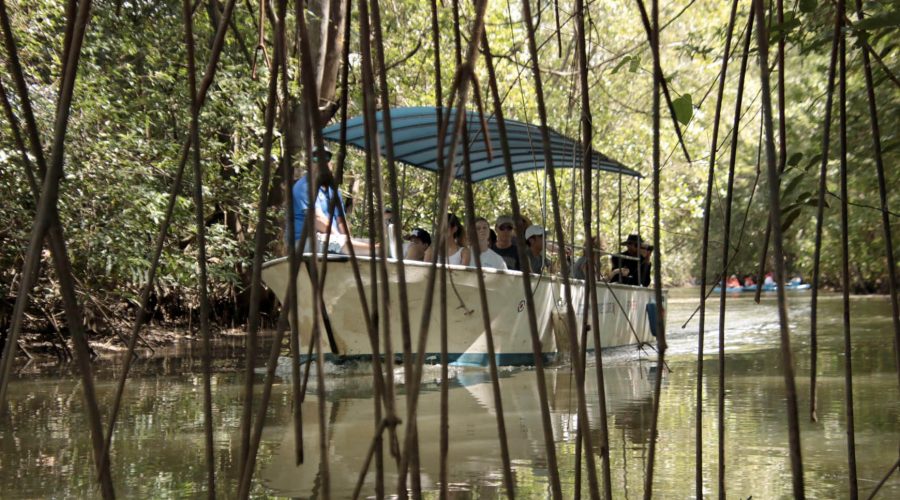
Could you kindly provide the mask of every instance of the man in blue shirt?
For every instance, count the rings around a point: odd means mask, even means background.
[[[350,241],[344,229],[350,230],[346,222],[344,203],[339,190],[323,184],[316,191],[313,203],[315,216],[310,228],[310,233],[304,251],[309,251],[312,247],[311,241],[318,241],[316,249],[320,252],[328,234],[330,232],[328,253],[348,253],[346,247]],[[310,205],[309,186],[309,175],[304,174],[294,185],[292,189],[293,196],[294,230],[295,245],[301,238]],[[312,171],[313,183],[322,176],[316,174],[320,160],[326,162],[328,171],[326,175],[331,176],[331,161],[332,153],[325,146],[321,148],[314,148],[312,155]],[[333,214],[329,211],[331,200],[336,197]]]

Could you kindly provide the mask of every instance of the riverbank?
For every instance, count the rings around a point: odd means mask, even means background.
[[[31,298],[19,338],[17,355],[26,359],[53,359],[64,361],[71,359],[72,341],[61,299],[52,281],[43,280]],[[115,357],[126,350],[139,306],[136,300],[107,293],[88,292],[78,288],[86,336],[94,359]],[[138,348],[151,353],[158,349],[199,338],[199,305],[183,294],[170,293],[163,295],[153,295],[148,306],[149,318],[139,331]],[[210,327],[213,338],[224,338],[245,335],[246,320],[249,313],[248,300],[243,294],[217,295],[210,298]],[[0,299],[0,353],[5,345],[10,327],[16,298],[8,295]],[[273,328],[278,306],[271,294],[266,293],[261,310],[261,328]]]

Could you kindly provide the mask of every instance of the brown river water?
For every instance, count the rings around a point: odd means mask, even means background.
[[[112,452],[112,475],[119,498],[190,498],[206,496],[200,343],[185,343],[156,358],[141,361],[131,372]],[[766,294],[759,306],[745,296],[729,297],[725,338],[726,366],[725,437],[726,488],[730,497],[763,499],[792,497],[791,476],[777,313],[774,294]],[[94,498],[100,495],[95,482],[88,427],[79,383],[70,366],[23,369],[10,386],[6,410],[0,420],[0,498]],[[322,485],[317,414],[322,403],[327,420],[331,495],[336,498],[350,497],[374,430],[371,364],[327,365],[325,403],[315,397],[316,380],[313,369],[309,395],[303,405],[305,464],[295,467],[288,363],[280,367],[261,444],[252,497],[321,497]],[[809,293],[788,295],[796,367],[806,493],[811,498],[843,498],[849,495],[840,295],[828,294],[820,299],[819,336],[818,423],[809,422]],[[889,300],[885,297],[852,297],[855,431],[860,494],[866,497],[897,459],[900,442],[900,408]],[[668,303],[669,369],[664,373],[653,493],[660,498],[686,498],[694,496],[697,350],[697,318],[684,329],[680,327],[698,304],[698,289],[672,289]],[[657,372],[654,351],[620,348],[602,353],[608,405],[612,486],[615,498],[641,498],[647,469],[654,382]],[[451,369],[448,482],[452,498],[505,497],[493,398],[487,370]],[[549,480],[534,369],[503,369],[500,384],[517,497],[550,497]],[[217,345],[213,390],[217,491],[222,498],[235,497],[243,379],[240,340],[224,340]],[[575,488],[575,430],[577,423],[575,379],[568,365],[556,365],[546,370],[553,434],[564,497],[572,498]],[[704,496],[717,496],[718,300],[716,295],[708,313],[703,388]],[[439,470],[439,368],[426,369],[418,414],[423,489],[428,497],[437,497]],[[108,413],[121,367],[112,360],[97,365],[97,392],[101,408]],[[600,442],[595,366],[591,358],[588,375],[589,407],[593,441]],[[893,473],[878,498],[900,498],[900,472]],[[396,474],[390,454],[384,454],[387,493],[396,491]],[[362,495],[374,496],[374,474],[367,475]],[[397,372],[398,410],[403,411],[402,373]],[[582,475],[582,491],[587,494],[586,476]]]

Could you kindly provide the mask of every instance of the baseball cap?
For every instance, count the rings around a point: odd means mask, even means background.
[[[544,228],[538,225],[531,225],[526,229],[525,234],[525,240],[527,241],[531,238],[535,236],[544,236],[545,232]]]
[[[508,215],[502,215],[496,219],[495,227],[499,228],[501,225],[505,224],[509,224],[514,226],[514,222],[512,217]]]
[[[321,148],[317,146],[313,148],[311,155],[312,161],[318,161],[320,156],[323,156],[322,160],[330,161],[332,154],[331,150],[324,143]]]

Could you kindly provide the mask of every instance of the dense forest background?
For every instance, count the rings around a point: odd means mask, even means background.
[[[97,0],[86,35],[70,122],[59,208],[75,275],[91,316],[129,313],[144,283],[154,242],[188,131],[190,111],[181,1]],[[258,50],[259,3],[240,0],[236,6],[218,73],[200,118],[210,284],[219,325],[241,324],[247,303],[261,165],[271,28],[262,33],[266,51]],[[661,60],[692,162],[687,161],[664,109],[661,201],[663,278],[667,285],[686,284],[699,275],[703,210],[716,96],[731,1],[694,0],[661,4]],[[852,290],[859,292],[887,291],[886,262],[859,37],[865,36],[882,62],[873,64],[891,207],[900,207],[897,172],[900,95],[898,90],[900,1],[865,2],[868,33],[848,27],[848,139]],[[788,1],[783,25],[770,27],[773,43],[783,33],[786,39],[785,90],[787,168],[781,185],[788,271],[811,276],[818,176],[834,10],[833,2],[819,0]],[[595,148],[650,177],[652,57],[635,0],[589,1],[588,49]],[[760,176],[760,102],[756,44],[752,44],[737,155],[733,234],[735,272],[755,274],[768,214],[765,174]],[[391,106],[435,105],[434,53],[429,5],[419,0],[381,1]],[[6,4],[44,143],[49,145],[60,75],[65,19],[64,1],[22,0]],[[579,95],[571,1],[536,1],[540,57],[551,127],[565,135],[579,137]],[[36,205],[7,119],[0,120],[0,318],[7,318],[15,296]],[[491,1],[486,25],[508,117],[537,124],[536,103],[519,3]],[[195,227],[190,175],[186,176],[155,288],[156,317],[177,320],[197,306]],[[307,7],[317,54],[317,81],[323,118],[332,118],[340,100],[347,98],[350,117],[362,113],[357,30],[351,31],[349,95],[341,95],[337,80],[342,34],[322,19],[340,25],[342,1],[312,0]],[[598,173],[600,188],[594,211],[608,251],[616,251],[620,231],[652,234],[651,184]],[[740,2],[723,105],[711,225],[710,272],[720,268],[727,162],[741,48],[751,2]],[[822,262],[824,284],[840,287],[837,110],[835,106]],[[403,227],[432,227],[435,175],[403,168]],[[580,171],[558,170],[563,220],[569,238],[581,245]],[[204,67],[223,5],[220,0],[195,2],[194,25],[199,67]],[[475,192],[478,215],[491,219],[510,210],[507,183],[502,178],[482,183]],[[541,223],[545,175],[527,172],[516,177],[526,216]],[[443,88],[448,89],[454,73],[453,17],[449,2],[439,3]],[[277,175],[269,199],[268,258],[283,254],[281,177]],[[359,207],[366,191],[363,156],[351,151],[342,190]],[[44,312],[58,309],[57,292],[48,256],[34,297]],[[299,169],[306,138],[297,133],[278,136],[274,156],[291,149]],[[7,66],[9,54],[0,49],[1,82],[15,112],[22,112]],[[290,101],[299,110],[300,87],[296,52],[292,50]],[[349,218],[358,236],[368,235],[365,218],[355,209]],[[457,183],[450,209],[463,214],[462,186]],[[472,5],[461,1],[464,44]],[[479,79],[487,81],[481,61]],[[894,234],[900,228],[892,213]]]

